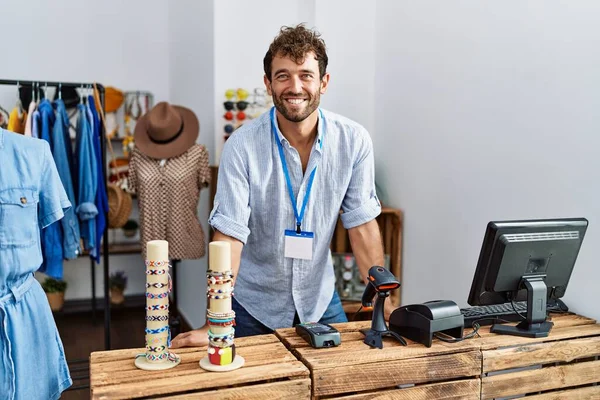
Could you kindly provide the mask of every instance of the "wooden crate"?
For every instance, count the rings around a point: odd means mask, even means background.
[[[209,399],[309,399],[311,389],[308,369],[290,353],[274,334],[236,339],[236,351],[247,360],[242,368],[229,372],[207,372],[199,367],[199,360],[206,355],[206,347],[177,349],[174,352],[182,357],[181,364],[172,369],[164,371],[146,371],[135,368],[133,356],[145,350],[134,349],[95,352],[90,355],[90,386],[92,399],[123,399],[142,398]]]
[[[554,325],[548,337],[535,339],[489,333],[489,327],[481,329],[481,338],[472,340],[482,348],[482,366],[481,399],[518,396],[528,394],[527,399],[600,399],[600,386],[591,386],[600,382],[600,327],[595,320],[571,314],[555,315],[551,316]]]
[[[363,342],[364,336],[358,330],[370,326],[370,321],[360,321],[341,324],[333,324],[341,333],[341,345],[335,348],[315,349],[311,347],[291,329],[282,329],[275,331],[281,340],[310,369],[312,382],[313,398],[373,399],[380,398],[409,399],[479,399],[480,392],[481,354],[476,344],[468,341],[452,344],[441,342],[436,339],[430,349],[407,339],[408,346],[403,346],[391,339],[384,339],[384,349],[371,348]],[[415,385],[410,387],[399,389],[397,385]]]

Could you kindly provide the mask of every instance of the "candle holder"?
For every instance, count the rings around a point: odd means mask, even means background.
[[[135,356],[135,366],[144,370],[163,370],[172,368],[178,365],[181,361],[179,356],[169,351],[170,341],[171,341],[169,323],[169,294],[171,290],[171,284],[169,272],[168,242],[163,240],[147,241],[146,262],[146,327],[145,332],[146,352]]]
[[[244,358],[237,354],[234,342],[235,332],[235,313],[232,309],[231,300],[233,293],[233,275],[231,271],[231,250],[229,242],[219,241],[209,243],[209,268],[207,272],[207,303],[209,304],[207,312],[207,322],[209,326],[208,337],[209,335],[208,355],[200,360],[200,367],[206,370],[220,372],[235,370],[243,366],[245,362]]]

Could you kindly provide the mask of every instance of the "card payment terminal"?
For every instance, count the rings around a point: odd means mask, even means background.
[[[338,346],[341,342],[341,337],[339,331],[329,325],[316,322],[300,323],[296,325],[296,333],[300,336],[314,348],[324,348]]]

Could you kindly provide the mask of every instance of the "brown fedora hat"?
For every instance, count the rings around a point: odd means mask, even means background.
[[[134,134],[135,146],[144,154],[152,158],[161,159],[179,156],[189,149],[196,142],[200,128],[198,119],[195,114],[191,110],[184,107],[172,105],[166,102],[160,102],[138,120],[135,127]]]

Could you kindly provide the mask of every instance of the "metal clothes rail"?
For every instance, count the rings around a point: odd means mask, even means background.
[[[108,226],[103,235],[102,257],[103,261],[103,272],[104,282],[103,286],[104,296],[104,328],[105,350],[110,350],[111,346],[110,327],[111,318],[110,313],[109,272],[109,251]],[[0,79],[0,85],[25,86],[30,86],[32,89],[37,88],[38,93],[41,88],[55,87],[59,90],[63,88],[93,88],[94,83],[86,82],[72,83],[74,82],[56,82],[40,80],[14,80]],[[92,311],[92,315],[94,322],[96,317],[96,310],[95,263],[93,259],[90,259],[91,267]],[[106,138],[104,125],[102,125],[101,136],[101,154],[104,170],[105,181],[108,183],[108,170],[106,160]],[[96,83],[99,93],[101,106],[104,111],[105,108],[105,90],[103,85]],[[108,222],[108,214],[106,214],[106,219]],[[44,89],[44,96],[46,94]]]

